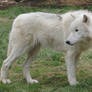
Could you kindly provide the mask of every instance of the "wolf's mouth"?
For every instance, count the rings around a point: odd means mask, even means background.
[[[69,46],[73,46],[75,44],[68,44]]]

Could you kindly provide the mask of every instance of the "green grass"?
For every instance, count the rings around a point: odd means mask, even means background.
[[[30,70],[32,77],[40,81],[39,82],[38,84],[27,84],[22,73],[22,64],[25,59],[26,59],[26,55],[15,62],[11,67],[9,71],[9,75],[8,76],[12,81],[12,83],[10,84],[4,84],[0,83],[0,92],[92,92],[92,52],[89,50],[82,54],[81,57],[78,67],[77,76],[80,83],[79,85],[71,87],[68,82],[67,79],[66,68],[64,58],[64,53],[60,53],[53,51],[49,49],[42,49],[41,51],[34,62],[32,62]],[[0,10],[0,68],[1,66],[3,61],[6,57],[7,52],[8,40],[9,33],[11,29],[11,25],[14,18],[18,15],[22,13],[30,12],[34,12],[38,11],[56,13],[62,13],[66,12],[70,10],[76,10],[85,8],[83,7],[68,7],[70,6],[62,7],[55,7],[57,6],[49,7],[51,6],[47,7],[34,8],[18,6],[13,6],[15,7],[11,7],[8,9],[4,10]],[[92,6],[88,6],[88,9],[91,10],[92,10]]]
[[[34,8],[32,8],[20,6],[15,6],[17,7],[10,7],[9,9],[3,10],[0,11],[0,15],[11,19],[15,18],[16,16],[22,13],[34,12],[38,11],[45,12],[60,13],[62,13],[66,12],[70,10],[76,10],[85,8],[83,7],[72,7],[66,6],[62,7],[52,6],[51,7],[49,6],[50,7],[43,6],[39,8],[40,7]],[[90,6],[88,7],[91,11],[92,9],[92,8]]]

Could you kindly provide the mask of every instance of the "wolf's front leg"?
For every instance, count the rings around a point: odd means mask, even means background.
[[[80,50],[79,52],[77,48],[77,50],[75,49],[71,49],[67,52],[66,59],[67,71],[69,84],[72,85],[76,85],[78,83],[76,79],[76,73],[77,61],[80,55]]]

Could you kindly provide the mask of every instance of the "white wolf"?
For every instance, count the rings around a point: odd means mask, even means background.
[[[8,83],[12,82],[8,79],[7,78],[8,69],[13,62],[21,56],[25,54],[26,53],[28,54],[28,58],[27,59],[24,63],[23,68],[23,72],[26,79],[28,83],[38,83],[38,81],[33,79],[31,77],[29,69],[31,61],[32,61],[40,50],[41,47],[48,48],[50,48],[54,50],[62,52],[63,51],[67,52],[66,53],[66,62],[67,66],[68,80],[70,84],[71,85],[75,85],[77,84],[76,75],[76,69],[77,61],[79,57],[81,52],[89,47],[91,39],[91,29],[90,22],[92,14],[87,11],[83,11],[82,10],[78,11],[70,12],[60,15],[56,14],[44,13],[40,12],[24,14],[19,15],[14,21],[12,26],[12,30],[10,34],[9,42],[7,59],[4,60],[1,70],[1,81],[4,83]],[[69,35],[69,39],[68,37]],[[92,23],[91,24],[92,26]],[[70,45],[67,45],[68,44]],[[70,46],[71,45],[73,46]]]

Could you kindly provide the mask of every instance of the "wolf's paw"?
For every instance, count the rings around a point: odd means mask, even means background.
[[[5,84],[7,83],[10,84],[12,82],[8,79],[0,79],[1,82]]]
[[[28,83],[33,84],[34,83],[38,83],[38,81],[33,79],[32,79],[28,81]]]
[[[73,81],[71,82],[70,83],[71,86],[74,86],[80,83],[77,81]]]

